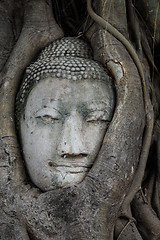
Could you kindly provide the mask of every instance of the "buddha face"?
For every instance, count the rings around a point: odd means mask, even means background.
[[[100,149],[108,124],[111,119],[113,108],[113,90],[108,88],[107,84],[103,81],[98,81],[85,80],[77,81],[62,79],[62,80],[49,77],[41,81],[33,88],[28,97],[24,113],[20,121],[20,132],[24,157],[29,174],[33,183],[43,191],[46,191],[61,187],[65,187],[80,183],[84,178],[91,167]]]

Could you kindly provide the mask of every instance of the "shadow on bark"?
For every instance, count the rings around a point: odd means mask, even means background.
[[[145,144],[144,138],[147,127],[145,111],[144,88],[136,65],[123,43],[118,40],[110,33],[87,17],[85,37],[90,43],[94,52],[94,59],[101,62],[105,67],[106,71],[112,76],[116,88],[117,102],[114,116],[104,139],[102,147],[94,165],[83,182],[77,186],[43,193],[38,189],[27,183],[25,172],[15,129],[14,108],[16,93],[25,69],[40,50],[53,41],[63,36],[63,32],[57,24],[52,12],[52,4],[50,0],[25,0],[24,2],[16,1],[16,7],[21,9],[20,14],[12,19],[15,8],[14,2],[10,2],[8,11],[6,4],[0,4],[1,15],[0,24],[7,20],[7,26],[0,41],[2,58],[0,64],[2,70],[0,74],[0,98],[1,102],[0,109],[0,143],[1,161],[0,165],[1,179],[1,224],[2,239],[49,239],[102,239],[112,240],[133,239],[158,239],[160,233],[159,220],[151,205],[145,202],[141,191],[132,183],[138,180],[135,178]],[[128,20],[126,16],[126,1],[102,1],[94,0],[94,6],[98,15],[99,15],[111,24],[128,39]],[[150,69],[146,60],[142,54],[138,53],[141,58],[146,81],[147,99],[150,94]],[[18,29],[19,23],[23,18],[23,26]],[[114,15],[110,14],[109,7],[114,11]],[[143,171],[139,180],[142,182]],[[16,30],[16,35],[13,31],[13,25]],[[139,32],[140,25],[135,29]],[[5,229],[11,229],[8,234]],[[4,40],[8,43],[4,47]],[[127,203],[124,207],[125,199],[127,199]],[[130,203],[133,199],[131,211]],[[145,171],[145,163],[142,170]]]

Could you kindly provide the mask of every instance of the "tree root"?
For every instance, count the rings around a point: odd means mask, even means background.
[[[151,143],[154,123],[154,116],[153,107],[151,103],[149,95],[147,91],[146,85],[145,78],[142,65],[136,52],[133,47],[125,37],[115,28],[102,18],[96,14],[93,10],[91,6],[91,0],[87,0],[87,5],[89,14],[93,19],[96,22],[102,27],[104,28],[108,31],[122,43],[126,48],[130,54],[136,65],[140,75],[143,92],[144,101],[144,105],[146,116],[146,128],[144,133],[143,144],[139,162],[138,168],[135,174],[135,176],[129,192],[126,197],[123,204],[122,209],[122,215],[126,214],[128,208],[136,193],[140,188],[143,178],[148,156]]]
[[[132,222],[133,224],[133,220],[129,220],[128,222],[123,228],[119,234],[116,240],[120,240],[122,236],[122,235],[129,226]],[[128,238],[129,238],[128,234],[127,237]]]
[[[0,4],[0,37],[0,49],[1,47],[0,56],[0,71],[1,71],[5,64],[9,56],[13,46],[15,42],[13,31],[12,26],[13,28],[13,19],[14,5],[14,1],[12,0],[10,1],[6,0],[5,2],[1,1]]]
[[[12,229],[10,239],[22,239],[27,240],[29,239],[25,229],[20,227],[20,223],[15,213],[17,211],[17,206],[13,204],[13,200],[15,197],[15,193],[19,193],[19,189],[23,184],[25,180],[25,172],[16,133],[14,117],[15,101],[17,90],[26,67],[40,50],[53,41],[63,36],[62,30],[57,25],[52,14],[51,1],[39,0],[24,0],[24,24],[20,36],[0,74],[0,134],[1,160],[4,166],[8,166],[7,169],[1,168],[0,171],[2,177],[0,182],[3,195],[2,201],[2,205],[6,210],[5,216],[7,220],[7,224],[5,223],[3,227],[7,229]],[[12,216],[11,213],[14,213]]]
[[[135,196],[135,197],[132,203],[132,212],[137,222],[137,224],[139,231],[140,231],[143,238],[146,239],[150,240],[150,239],[154,240],[158,240],[160,237],[160,221],[157,216],[155,212],[153,210],[150,204],[146,204],[144,201],[144,196],[142,196],[142,192],[140,190]]]
[[[115,234],[114,239],[117,240],[127,240],[125,239],[130,240],[142,240],[142,238],[140,234],[137,229],[136,225],[135,224],[132,220],[128,220],[119,218],[116,223],[115,232]]]
[[[11,54],[0,75],[0,102],[1,100],[0,110],[1,114],[0,119],[1,124],[0,127],[0,138],[3,139],[3,143],[7,146],[8,151],[10,155],[11,163],[17,159],[17,163],[19,166],[23,163],[18,163],[18,159],[21,159],[21,155],[19,151],[17,140],[17,136],[15,131],[14,118],[14,110],[15,98],[20,80],[24,71],[27,66],[35,56],[37,52],[51,42],[63,36],[63,34],[61,30],[56,23],[52,14],[51,1],[47,2],[43,0],[38,1],[33,0],[29,1],[26,0],[24,6],[25,4],[24,19],[24,23],[21,34]],[[11,139],[7,138],[2,138],[5,136],[11,136],[15,139],[11,142]],[[14,151],[8,146],[13,145],[15,146]]]

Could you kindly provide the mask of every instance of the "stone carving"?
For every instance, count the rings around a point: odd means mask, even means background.
[[[16,106],[17,124],[20,135],[23,153],[28,172],[33,183],[43,191],[46,191],[61,187],[67,187],[71,185],[80,183],[84,178],[89,170],[92,166],[100,149],[108,125],[112,118],[115,100],[113,87],[111,80],[101,65],[92,59],[92,52],[88,44],[80,39],[74,38],[63,38],[54,42],[44,49],[36,61],[27,68],[23,82],[17,97]]]

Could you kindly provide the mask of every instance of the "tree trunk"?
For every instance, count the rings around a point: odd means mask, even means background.
[[[0,2],[0,71],[0,159],[0,197],[0,239],[4,240],[15,239],[31,240],[56,239],[67,240],[71,239],[124,240],[160,239],[159,174],[159,78],[159,38],[160,12],[158,0],[136,1],[128,0],[116,1],[106,0],[102,1],[94,0],[91,4],[98,17],[89,17],[90,12],[87,8],[89,1],[61,0],[57,1],[45,0],[9,0]],[[94,55],[94,60],[101,62],[104,66],[107,73],[112,77],[116,92],[116,105],[114,115],[106,134],[96,161],[82,183],[76,186],[43,192],[32,184],[27,174],[22,156],[15,126],[15,98],[26,68],[42,49],[50,43],[64,36],[76,36],[86,39],[92,47]],[[136,62],[140,61],[140,65]]]

